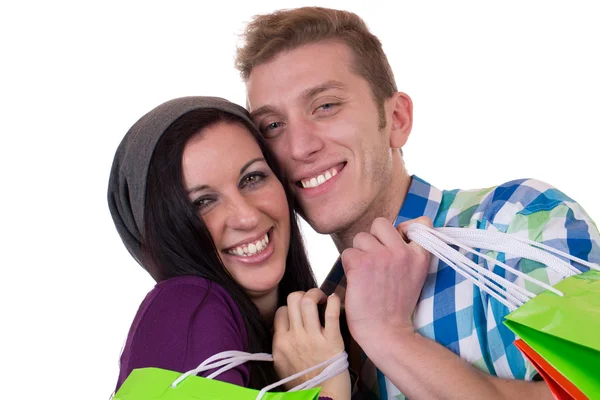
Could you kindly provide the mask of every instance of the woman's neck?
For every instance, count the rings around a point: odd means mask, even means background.
[[[258,309],[261,316],[267,325],[267,326],[271,327],[273,325],[274,317],[275,313],[277,309],[278,297],[278,288],[265,294],[252,297],[252,300]]]

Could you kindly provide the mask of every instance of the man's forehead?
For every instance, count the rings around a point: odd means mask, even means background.
[[[344,90],[349,85],[345,82],[350,74],[354,75],[350,69],[349,51],[346,45],[339,43],[323,42],[302,46],[296,49],[281,53],[271,60],[253,68],[246,82],[247,99],[246,104],[248,109],[252,111],[267,105],[273,105],[292,100],[302,100],[324,91],[333,89]]]

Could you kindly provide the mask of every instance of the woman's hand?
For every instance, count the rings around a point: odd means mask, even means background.
[[[339,297],[334,295],[328,297],[319,289],[314,288],[306,292],[293,292],[288,297],[288,305],[279,308],[275,314],[274,327],[273,350],[274,366],[277,373],[281,379],[314,366],[331,358],[344,351],[344,343],[341,335],[339,322],[341,303]],[[337,399],[350,399],[350,380],[349,375],[347,371],[323,383],[322,388],[322,394]],[[286,391],[319,374],[321,369],[306,374],[299,378],[284,385]],[[327,303],[325,314],[325,327],[321,325],[316,304]]]

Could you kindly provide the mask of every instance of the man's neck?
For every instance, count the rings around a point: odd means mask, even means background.
[[[394,175],[391,183],[384,192],[379,195],[374,201],[365,214],[346,229],[331,235],[334,243],[340,253],[347,248],[351,247],[355,235],[360,232],[369,232],[373,221],[379,217],[384,217],[393,223],[395,220],[403,204],[411,183],[411,176],[406,172],[402,158],[400,162],[396,163]]]

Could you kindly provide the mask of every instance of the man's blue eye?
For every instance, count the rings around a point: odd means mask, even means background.
[[[273,122],[263,126],[260,130],[264,137],[268,139],[273,138],[279,135],[281,132],[283,128],[284,124],[283,122]]]
[[[333,103],[325,103],[321,105],[315,110],[316,112],[321,111],[330,111],[334,108],[338,106],[341,103],[337,103],[331,102]]]

